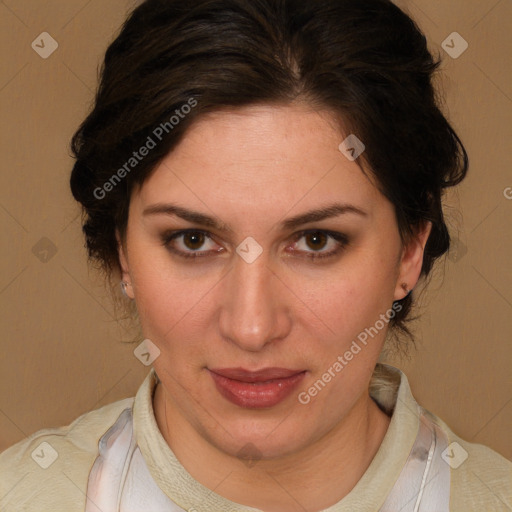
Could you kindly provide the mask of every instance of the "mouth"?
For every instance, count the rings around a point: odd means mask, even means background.
[[[303,379],[307,370],[295,370],[280,368],[266,368],[253,372],[240,368],[223,368],[221,369],[208,369],[218,391],[223,397],[236,405],[241,407],[258,409],[271,407],[276,405],[288,397]]]

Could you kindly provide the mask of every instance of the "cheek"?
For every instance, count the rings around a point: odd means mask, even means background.
[[[375,265],[361,265],[347,270],[346,277],[341,277],[323,288],[316,301],[319,315],[330,328],[329,336],[318,339],[315,352],[309,350],[314,372],[308,386],[312,385],[320,379],[320,388],[323,382],[327,382],[325,391],[320,392],[315,400],[316,407],[338,410],[341,400],[347,408],[365,390],[384,342],[389,323],[381,320],[381,315],[390,311],[391,305],[386,274],[375,270]]]
[[[218,276],[188,278],[168,261],[161,265],[154,258],[138,259],[133,258],[133,280],[135,287],[136,305],[144,337],[149,339],[159,347],[162,357],[153,364],[158,367],[165,361],[166,368],[174,368],[173,373],[184,372],[188,362],[193,362],[194,371],[205,362],[204,337],[215,338],[210,321],[215,307],[214,291]]]
[[[201,291],[202,287],[197,285],[191,286],[189,290],[184,289],[179,281],[170,282],[164,278],[141,280],[136,290],[136,302],[141,324],[146,337],[153,338],[161,344],[165,344],[169,340],[178,336],[182,337],[186,328],[190,331],[190,326],[205,307],[201,300],[204,295]]]
[[[351,261],[347,261],[325,279],[318,281],[307,279],[296,282],[300,287],[298,295],[306,298],[307,305],[325,325],[329,326],[338,339],[346,340],[357,335],[359,331],[371,325],[391,306],[393,288],[392,279],[388,278],[392,273],[391,269],[386,270],[379,262],[368,259],[354,257]]]

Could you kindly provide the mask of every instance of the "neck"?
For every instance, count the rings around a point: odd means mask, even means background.
[[[182,416],[165,395],[160,382],[155,392],[154,401],[155,416],[161,433],[179,461],[196,481],[231,501],[270,512],[302,512],[306,510],[322,510],[336,503],[349,493],[365,472],[379,448],[389,425],[390,418],[382,412],[368,394],[364,394],[342,421],[324,436],[304,449],[278,459],[261,459],[253,467],[242,463],[239,459],[216,448],[197,432]],[[230,476],[219,483],[219,468],[223,468],[222,474]]]

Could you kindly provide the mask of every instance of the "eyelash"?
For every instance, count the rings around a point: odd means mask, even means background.
[[[325,253],[306,251],[304,257],[314,260],[318,260],[322,259],[331,258],[337,255],[347,247],[349,243],[347,236],[341,233],[326,230],[314,229],[301,231],[293,236],[293,243],[297,242],[303,237],[309,234],[323,234],[337,241],[339,245],[336,249]],[[190,229],[164,233],[162,236],[162,244],[171,252],[182,258],[193,259],[200,257],[205,257],[210,256],[210,251],[194,252],[189,253],[177,250],[171,246],[171,242],[175,239],[186,234],[202,234],[211,240],[212,238],[207,231],[195,229]],[[293,251],[297,253],[302,251]]]

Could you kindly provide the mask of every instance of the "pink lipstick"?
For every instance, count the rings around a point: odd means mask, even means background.
[[[218,369],[210,369],[209,371],[218,390],[222,396],[236,405],[247,408],[265,408],[274,406],[287,398],[305,376],[306,370],[293,370],[281,368],[266,368],[252,372],[241,368],[222,368]]]

